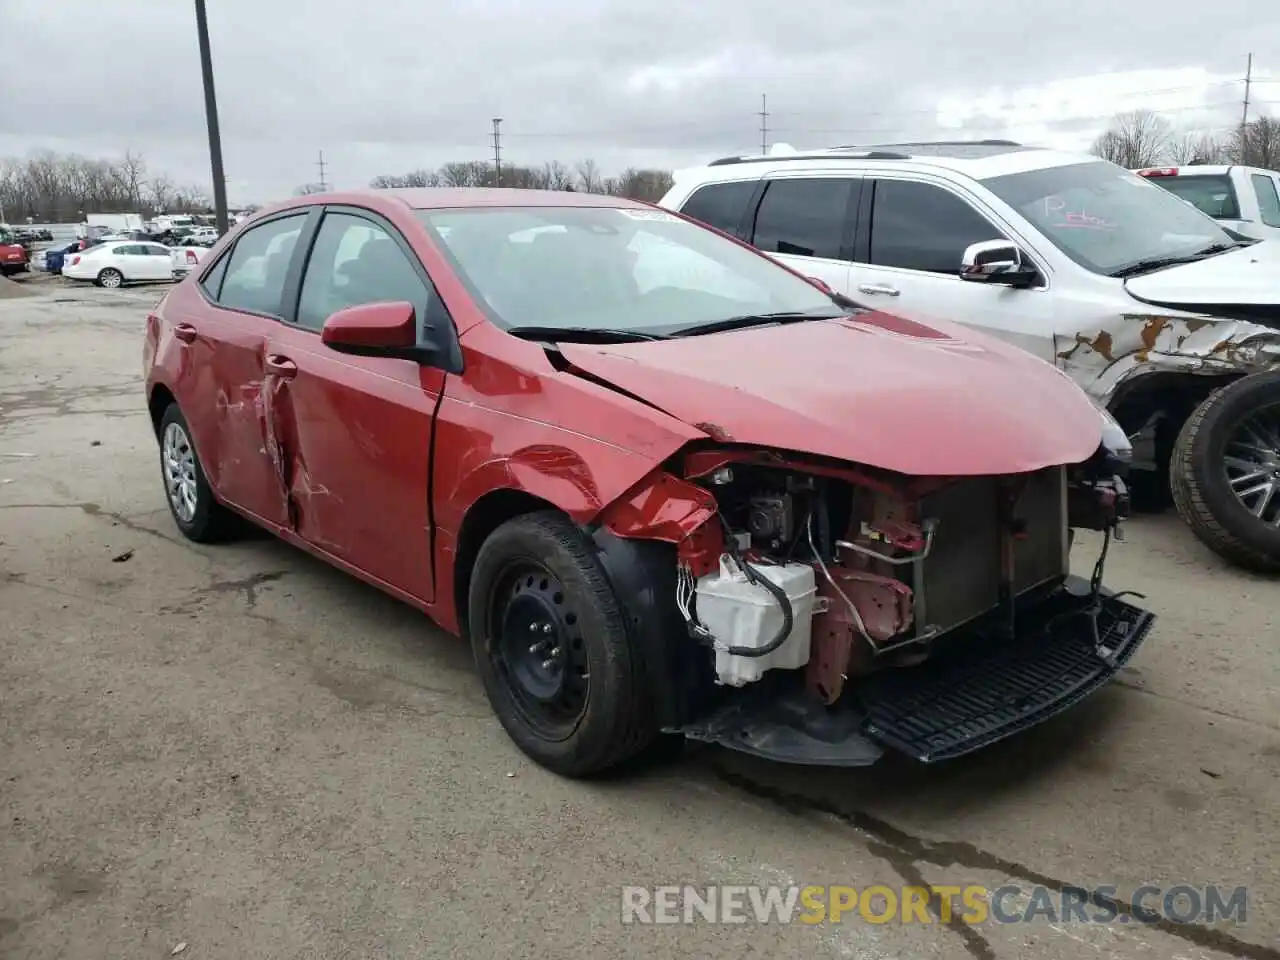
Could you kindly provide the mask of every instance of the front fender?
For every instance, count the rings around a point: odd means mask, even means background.
[[[1280,361],[1280,331],[1251,322],[1190,315],[1179,316],[1153,312],[1124,314],[1113,323],[1055,337],[1055,353],[1058,366],[1099,402],[1108,406],[1120,388],[1134,378],[1156,373],[1184,373],[1200,375],[1244,375],[1272,368]]]

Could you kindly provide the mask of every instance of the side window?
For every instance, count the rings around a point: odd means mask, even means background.
[[[856,181],[849,179],[789,179],[772,181],[768,185],[756,214],[752,242],[764,252],[836,259],[840,257],[850,197]]]
[[[373,302],[406,301],[414,303],[421,321],[427,305],[427,290],[420,276],[402,249],[385,229],[371,221],[351,214],[329,213],[324,217],[307,265],[302,286],[297,318],[299,325],[318,331],[330,315],[346,307]]]
[[[145,249],[148,255],[153,256],[162,256],[167,257],[171,254],[168,248],[153,244],[151,245],[146,245]]]
[[[227,266],[218,299],[219,304],[227,308],[280,316],[284,285],[294,248],[308,214],[299,214],[265,223],[245,232],[236,243]]]
[[[965,248],[973,243],[1004,238],[1002,233],[965,201],[947,190],[925,183],[895,180],[879,180],[876,184],[871,220],[870,243],[870,262],[875,265],[944,274],[957,275]]]
[[[202,281],[201,285],[209,297],[217,301],[223,279],[230,257],[224,254],[218,261]]]
[[[114,253],[118,255],[129,256],[135,256],[146,255],[142,246],[135,244],[121,245],[115,248]]]
[[[687,200],[681,210],[683,214],[715,228],[734,235],[741,224],[757,185],[757,181],[743,181],[704,186],[695,191]]]
[[[1260,209],[1260,218],[1265,225],[1273,227],[1280,227],[1280,196],[1277,191],[1276,182],[1273,177],[1262,174],[1253,174],[1251,177],[1258,200]]]

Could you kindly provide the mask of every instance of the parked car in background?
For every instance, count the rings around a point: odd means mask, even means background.
[[[70,279],[94,282],[101,287],[116,288],[128,282],[170,280],[175,276],[175,263],[171,249],[159,244],[125,241],[101,243],[87,250],[72,253],[65,257],[61,275]]]
[[[1277,171],[1238,165],[1187,165],[1181,166],[1141,168],[1136,173],[1186,201],[1227,227],[1245,236],[1257,239],[1280,239],[1280,175]]]
[[[487,696],[509,736],[533,760],[567,776],[593,775],[637,756],[665,730],[790,763],[868,765],[890,748],[926,762],[966,754],[1057,714],[1104,685],[1132,656],[1154,621],[1131,601],[1068,572],[1072,528],[1113,532],[1125,511],[1116,455],[1104,440],[1107,419],[1069,378],[1018,349],[946,321],[924,324],[856,306],[743,244],[648,204],[583,192],[443,189],[367,191],[299,198],[261,213],[223,240],[207,264],[168,293],[147,319],[142,361],[164,492],[179,531],[199,543],[234,534],[233,512],[423,610],[446,629],[469,638]]]
[[[29,271],[29,252],[26,246],[18,240],[14,232],[8,226],[0,226],[0,275],[6,276]]]
[[[1116,416],[1134,442],[1134,496],[1159,505],[1170,497],[1200,540],[1235,564],[1263,571],[1280,571],[1280,422],[1271,424],[1280,391],[1280,243],[1245,239],[1159,186],[1160,178],[1141,177],[1096,157],[1031,148],[1007,141],[843,147],[802,152],[782,146],[767,156],[726,157],[706,166],[679,172],[661,204],[727,232],[868,305],[884,304],[911,318],[949,317],[1002,338],[1059,367]]]
[[[77,240],[54,245],[36,252],[33,258],[32,265],[34,269],[50,273],[60,273],[66,255],[80,250],[81,241]]]

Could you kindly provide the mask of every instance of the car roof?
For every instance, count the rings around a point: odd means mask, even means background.
[[[274,208],[321,203],[364,203],[370,200],[392,200],[414,210],[471,208],[478,207],[560,207],[649,208],[649,204],[618,196],[585,192],[506,188],[455,187],[425,188],[364,189],[323,194],[314,194]]]
[[[1028,146],[1006,140],[980,140],[854,145],[847,145],[809,150],[798,150],[786,144],[775,145],[768,154],[721,158],[703,166],[676,171],[675,181],[713,181],[759,177],[785,171],[803,171],[872,164],[879,168],[905,163],[915,169],[930,168],[953,171],[980,180],[1008,174],[1088,162],[1106,162],[1093,155]]]

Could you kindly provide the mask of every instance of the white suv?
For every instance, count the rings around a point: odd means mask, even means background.
[[[1280,370],[1280,241],[1253,241],[1225,231],[1213,219],[1142,177],[1096,157],[1029,148],[1006,140],[836,148],[805,152],[779,145],[769,155],[726,158],[679,173],[660,205],[727,232],[864,305],[924,319],[933,316],[959,321],[1017,344],[1066,372],[1135,437],[1135,493],[1164,498],[1170,491],[1181,515],[1204,542],[1233,563],[1259,570],[1280,571]]]

